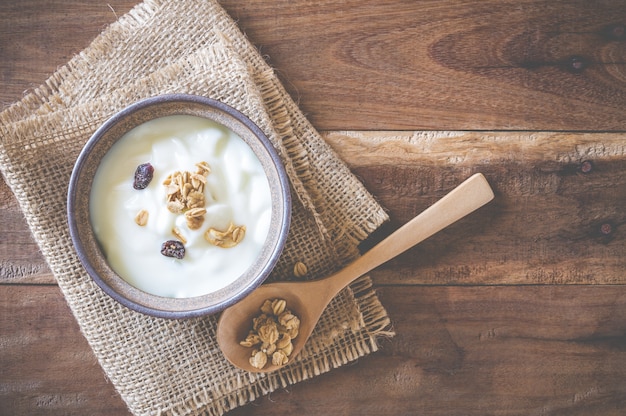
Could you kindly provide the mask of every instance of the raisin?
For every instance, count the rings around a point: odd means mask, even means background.
[[[178,259],[182,259],[185,255],[185,248],[182,242],[175,240],[168,240],[162,244],[161,250],[161,254],[167,257],[174,257]]]
[[[134,181],[133,185],[134,189],[140,190],[144,189],[148,186],[152,179],[154,170],[153,166],[149,163],[145,163],[139,165],[136,170],[134,176]]]

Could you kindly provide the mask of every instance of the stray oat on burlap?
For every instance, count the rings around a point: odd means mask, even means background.
[[[212,97],[237,108],[259,125],[277,149],[288,172],[294,204],[291,231],[283,254],[270,280],[294,279],[294,269],[306,268],[306,274],[297,278],[315,278],[325,276],[358,255],[357,245],[387,219],[385,212],[315,131],[279,83],[274,73],[215,0],[146,0],[109,27],[85,49],[38,88],[0,114],[0,169],[22,208],[30,228],[82,330],[103,369],[134,415],[195,414],[220,415],[274,390],[316,376],[377,350],[377,338],[391,335],[388,316],[373,291],[368,276],[358,280],[333,300],[301,355],[282,369],[269,375],[248,373],[232,367],[221,355],[215,337],[217,316],[180,320],[168,320],[144,316],[115,303],[92,282],[80,264],[69,238],[65,203],[70,173],[79,152],[94,130],[111,115],[139,99],[166,93],[187,93]]]

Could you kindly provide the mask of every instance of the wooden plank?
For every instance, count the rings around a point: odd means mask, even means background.
[[[625,353],[626,345],[624,317],[626,313],[626,287],[529,287],[452,288],[448,287],[383,287],[380,292],[394,322],[397,335],[380,353],[362,360],[356,365],[337,370],[329,377],[321,377],[259,400],[257,404],[236,410],[231,415],[319,414],[480,416],[485,415],[622,415],[626,406]]]
[[[378,291],[391,316],[397,336],[384,342],[380,351],[354,364],[291,387],[230,413],[234,415],[331,414],[395,415],[405,414],[482,416],[488,414],[585,415],[621,415],[626,407],[626,320],[626,286],[432,287],[378,285]],[[0,345],[0,401],[3,414],[56,415],[127,414],[123,404],[103,375],[55,286],[4,286],[0,292],[0,331],[3,335]]]
[[[0,284],[7,283],[54,283],[55,281],[27,225],[23,214],[20,210],[15,198],[4,180],[0,180]]]
[[[485,207],[374,272],[377,278],[383,283],[418,284],[624,284],[626,264],[626,211],[626,135],[609,133],[468,132],[325,132],[324,137],[389,212],[392,220],[377,237],[408,221],[474,172],[483,171],[496,191],[496,199]],[[4,202],[0,209],[0,283],[55,283],[31,236],[14,199],[3,182],[0,189]],[[611,232],[606,235],[601,232],[602,224],[611,226]],[[583,174],[583,162],[588,163],[589,172]]]
[[[0,290],[0,415],[117,415],[128,414],[125,405],[105,376],[90,348],[80,332],[78,326],[57,286],[38,286],[5,285]]]
[[[626,223],[626,134],[511,132],[326,132],[325,138],[390,213],[392,221],[387,231],[405,223],[473,173],[483,172],[496,192],[495,201],[373,272],[380,283],[399,284],[626,284],[626,233],[624,227]]]
[[[620,0],[589,2],[520,0],[422,1],[327,0],[312,2],[301,0],[277,3],[260,0],[241,1],[223,0],[222,4],[275,67],[287,88],[316,127],[326,130],[352,129],[357,130],[466,130],[625,130],[626,123],[626,51],[623,32],[626,19],[626,3]],[[0,102],[8,104],[20,98],[24,90],[40,85],[53,71],[85,47],[103,28],[132,7],[136,0],[122,0],[97,3],[86,0],[6,1],[0,5],[0,70],[3,87],[0,91]]]
[[[599,2],[518,0],[496,1],[349,1],[286,2],[281,9],[261,0],[255,0],[242,7],[239,1],[223,1],[224,7],[235,17],[254,43],[260,46],[284,76],[284,83],[316,126],[321,129],[388,130],[461,130],[468,129],[573,130],[624,130],[626,123],[626,51],[623,32],[626,16],[626,3],[620,0]],[[581,71],[572,71],[572,57],[581,57],[575,64]]]

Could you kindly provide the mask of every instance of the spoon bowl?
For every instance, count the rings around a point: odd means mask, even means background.
[[[299,335],[293,341],[293,350],[289,358],[290,362],[299,354],[313,331],[322,313],[334,296],[354,280],[410,248],[484,205],[494,198],[493,192],[483,175],[478,173],[468,179],[437,202],[397,230],[366,253],[335,274],[318,280],[303,282],[279,282],[262,285],[241,301],[223,311],[218,323],[217,340],[224,355],[233,365],[251,372],[272,372],[282,367],[271,364],[271,358],[263,369],[256,368],[250,364],[251,349],[240,345],[252,327],[252,319],[258,315],[261,305],[268,299],[280,298],[285,300],[288,308],[300,319]]]

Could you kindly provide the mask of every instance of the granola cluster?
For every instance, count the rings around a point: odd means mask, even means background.
[[[187,227],[191,230],[197,230],[201,228],[204,222],[206,213],[206,200],[204,192],[207,178],[211,171],[209,164],[203,161],[196,164],[196,171],[177,171],[167,176],[163,183],[166,195],[165,203],[168,210],[175,214],[184,215]],[[242,225],[237,226],[231,222],[227,230],[223,231],[213,228],[208,228],[203,235],[206,241],[218,247],[225,248],[234,247],[242,241],[245,235],[246,227]],[[187,242],[183,230],[175,226],[172,230],[172,235],[178,240],[168,240],[163,244],[161,252],[164,256],[180,258],[184,256],[184,246]],[[146,188],[152,179],[154,168],[148,163],[138,166],[133,184],[134,188],[140,190]],[[140,226],[146,226],[149,219],[149,211],[142,209],[135,215],[135,223]]]
[[[244,226],[236,226],[231,222],[227,230],[222,232],[214,228],[210,228],[205,232],[204,237],[208,242],[216,246],[226,248],[234,247],[242,241],[245,235],[246,227]]]
[[[292,340],[298,336],[300,324],[299,318],[290,311],[285,300],[277,298],[278,299],[269,299],[264,302],[260,309],[260,314],[253,319],[253,324],[252,329],[244,340],[239,343],[243,346],[253,348],[249,361],[252,366],[258,369],[263,369],[269,361],[276,366],[282,366],[288,363],[290,357],[293,350],[293,345]]]
[[[175,214],[184,214],[187,222],[189,229],[195,230],[200,228],[204,221],[204,215],[206,214],[205,203],[204,188],[206,184],[206,177],[210,172],[210,168],[207,162],[201,162],[196,164],[197,169],[196,172],[182,171],[177,171],[169,175],[163,183],[166,191],[166,202],[168,210]]]

